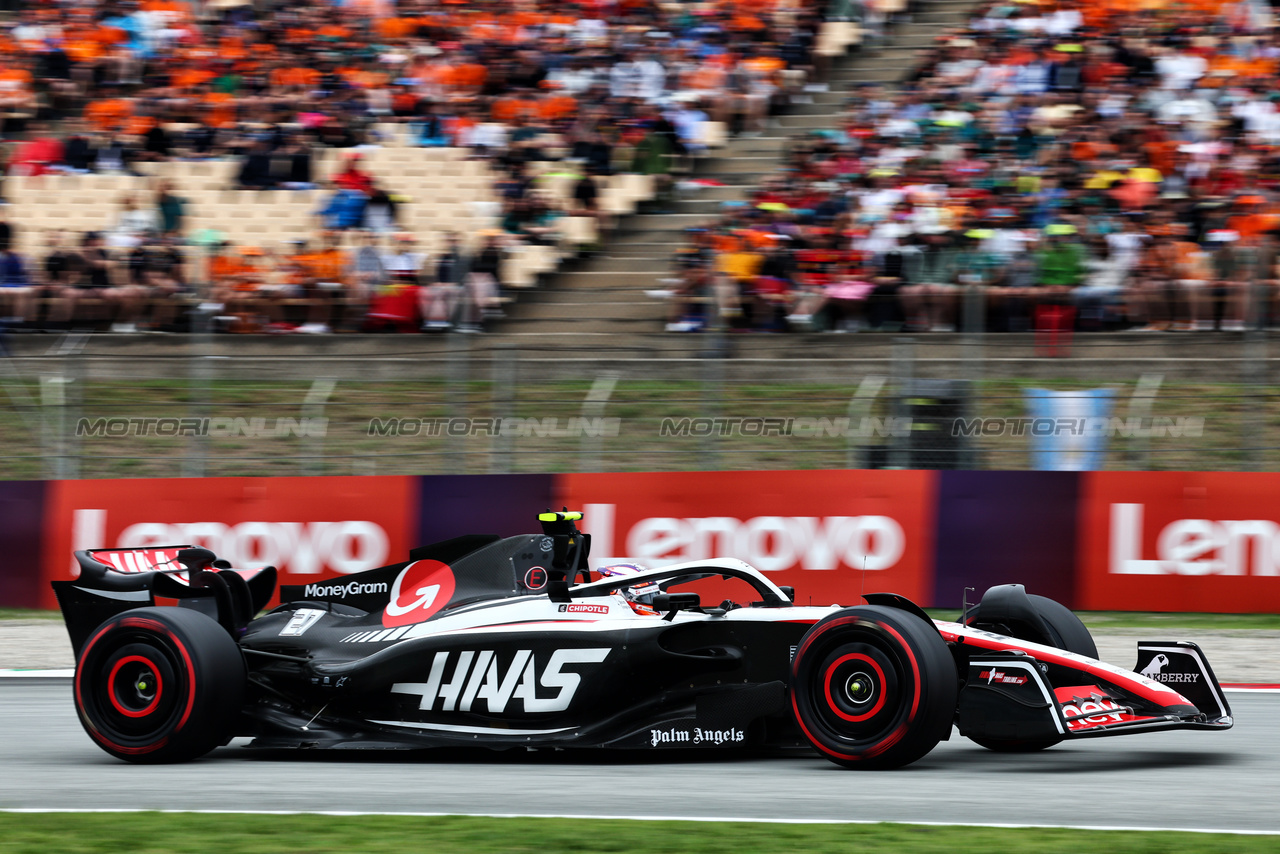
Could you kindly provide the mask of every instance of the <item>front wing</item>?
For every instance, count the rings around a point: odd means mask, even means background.
[[[964,688],[961,693],[956,721],[962,736],[1007,742],[1037,742],[1180,729],[1225,730],[1234,726],[1229,705],[1204,655],[1193,642],[1139,642],[1137,666],[1128,674],[1079,656],[1045,653],[1039,657],[1024,650],[983,650],[969,656]]]

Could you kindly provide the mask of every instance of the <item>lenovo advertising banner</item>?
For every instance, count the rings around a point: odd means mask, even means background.
[[[1080,516],[1081,552],[1078,607],[1082,609],[1229,612],[1280,612],[1280,474],[1209,472],[1108,472],[1082,474]]]
[[[737,557],[768,573],[776,584],[794,586],[799,604],[856,604],[862,592],[896,592],[928,605],[933,589],[931,573],[937,473],[926,471],[744,471],[655,473],[569,474],[557,478],[557,504],[585,511],[584,530],[592,535],[592,566],[611,560],[631,559],[650,566],[715,557]]]
[[[280,570],[282,583],[302,584],[337,574],[351,574],[406,558],[417,521],[418,483],[414,477],[373,477],[160,479],[150,480],[89,480],[50,482],[47,487],[41,607],[57,607],[47,581],[75,577],[73,549],[114,547],[125,548],[188,544],[206,547],[242,569],[274,564]]]

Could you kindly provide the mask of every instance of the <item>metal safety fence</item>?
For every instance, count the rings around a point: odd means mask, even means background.
[[[433,336],[428,343],[310,342],[254,353],[227,335],[137,351],[112,350],[98,337],[60,339],[46,348],[23,347],[0,359],[0,476],[5,479],[278,475],[333,475],[580,471],[864,468],[1273,470],[1280,467],[1280,388],[1271,383],[1269,331],[1242,333],[1079,336],[1049,352],[1043,336],[982,334],[802,336],[733,336],[722,331],[686,336],[655,336],[628,347],[541,347],[460,335]]]

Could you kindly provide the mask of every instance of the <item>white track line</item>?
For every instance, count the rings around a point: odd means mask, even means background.
[[[127,808],[79,809],[69,808],[0,808],[0,813],[27,814],[115,814],[159,813],[168,814],[240,815],[266,815],[270,816],[311,815],[338,817],[399,817],[432,818],[461,816],[483,818],[521,819],[538,818],[577,820],[644,821],[677,821],[707,823],[737,822],[742,823],[814,825],[867,825],[890,824],[943,827],[1014,829],[1055,829],[1074,830],[1159,832],[1264,836],[1280,836],[1280,830],[1257,830],[1210,828],[1176,828],[1145,826],[1125,826],[957,822],[738,817],[551,814],[352,811],[250,810],[195,809],[187,810],[165,809],[155,810]]]

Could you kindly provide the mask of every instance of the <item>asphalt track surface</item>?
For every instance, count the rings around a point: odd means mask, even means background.
[[[956,735],[912,767],[891,772],[848,772],[814,755],[743,757],[730,754],[540,753],[262,754],[232,744],[195,763],[176,766],[135,766],[114,760],[91,743],[76,720],[68,679],[0,679],[0,808],[283,810],[697,818],[756,818],[1280,831],[1280,815],[1268,803],[1280,787],[1280,693],[1230,693],[1237,726],[1227,733],[1173,732],[1081,741],[1033,755],[996,755]]]

